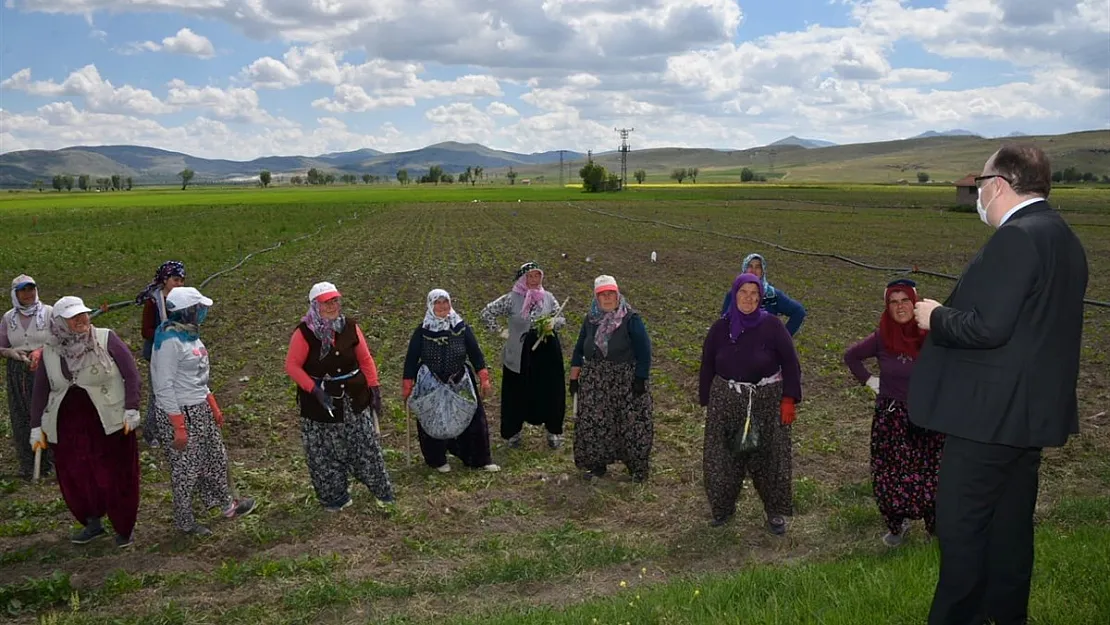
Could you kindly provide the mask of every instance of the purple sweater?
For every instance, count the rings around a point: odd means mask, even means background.
[[[729,319],[723,318],[714,323],[704,341],[700,374],[699,397],[701,406],[708,406],[711,386],[715,376],[741,382],[756,383],[781,371],[783,378],[783,396],[801,401],[801,372],[798,358],[793,341],[783,322],[774,316],[769,316],[759,326],[740,335],[735,343],[729,342]]]
[[[883,345],[879,332],[876,331],[865,339],[850,347],[845,353],[843,359],[851,372],[861,384],[865,384],[872,374],[864,363],[866,359],[875,358],[878,364],[879,390],[880,396],[902,401],[907,401],[910,376],[912,372],[914,361],[908,358],[889,353]]]
[[[140,406],[140,375],[133,356],[129,348],[114,332],[109,331],[108,350],[123,377],[125,390],[125,409],[132,410],[138,410]],[[49,397],[50,387],[45,365],[37,367],[33,387],[30,421],[31,427],[41,427],[41,419]],[[69,380],[71,376],[65,360],[61,358],[61,369],[64,376]]]

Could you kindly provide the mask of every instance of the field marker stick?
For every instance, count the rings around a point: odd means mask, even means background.
[[[33,482],[39,482],[41,475],[41,467],[42,449],[40,448],[35,450],[34,462],[33,475]]]
[[[411,413],[406,399],[406,452],[407,462],[410,466],[412,463],[411,440]]]

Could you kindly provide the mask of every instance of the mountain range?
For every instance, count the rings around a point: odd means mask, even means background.
[[[40,180],[49,188],[51,177],[58,174],[131,177],[136,185],[169,184],[179,182],[179,173],[187,168],[195,172],[195,182],[228,183],[256,181],[261,171],[268,170],[277,178],[305,173],[312,168],[336,174],[372,175],[392,179],[401,168],[415,178],[437,164],[447,173],[457,173],[476,166],[495,177],[513,168],[523,176],[559,179],[560,150],[525,154],[493,149],[474,143],[445,142],[414,150],[390,153],[367,149],[307,156],[270,156],[247,161],[199,158],[187,154],[150,147],[126,145],[69,147],[56,150],[26,150],[0,154],[0,187],[28,187]],[[941,165],[929,164],[932,153],[966,148],[974,158],[993,141],[966,130],[956,129],[944,131],[929,131],[908,139],[873,143],[840,145],[827,141],[789,136],[762,147],[739,150],[721,150],[701,148],[661,148],[634,150],[630,155],[630,170],[643,167],[652,173],[669,173],[672,167],[701,167],[705,169],[727,169],[748,165],[790,171],[820,165],[826,168],[870,158],[896,158],[901,165],[884,162],[881,169],[898,168],[902,170],[940,169]],[[568,150],[562,152],[566,175],[572,177],[588,155]],[[599,162],[612,169],[619,161],[619,152],[612,150],[593,154]],[[1076,137],[1078,147],[1096,147],[1101,141],[1088,138],[1089,132],[1061,136]],[[1013,132],[1011,138],[1025,135]]]

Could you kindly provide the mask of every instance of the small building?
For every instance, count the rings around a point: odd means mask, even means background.
[[[978,198],[978,192],[975,180],[976,174],[970,174],[954,182],[956,188],[957,196],[957,204],[964,206],[974,206]]]

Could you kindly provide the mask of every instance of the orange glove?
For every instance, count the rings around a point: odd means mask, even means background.
[[[224,418],[213,393],[209,393],[206,399],[209,406],[213,413],[217,426],[222,427],[224,422]]]
[[[183,414],[169,414],[169,420],[173,427],[174,433],[174,438],[171,446],[178,451],[184,450],[187,445],[188,440],[188,436],[185,425],[185,418]]]
[[[488,398],[492,392],[492,386],[490,380],[488,369],[483,369],[477,372],[480,382],[480,391],[483,398]]]
[[[415,380],[409,379],[403,379],[402,388],[402,392],[403,400],[407,401],[411,395],[413,391]]]
[[[30,369],[32,372],[36,371],[41,361],[42,353],[42,348],[35,350],[30,354]]]
[[[781,402],[780,406],[781,414],[781,421],[783,425],[790,425],[795,421],[796,415],[795,399],[788,397],[784,397]]]

